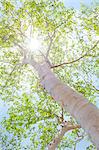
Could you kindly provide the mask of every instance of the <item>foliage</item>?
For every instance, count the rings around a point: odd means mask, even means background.
[[[98,17],[99,7],[97,6],[91,8],[81,7],[81,10],[69,9],[65,8],[64,4],[58,0],[35,0],[30,1],[26,0],[15,1],[9,0],[1,0],[0,5],[1,10],[0,13],[0,81],[0,93],[1,99],[7,103],[9,107],[9,112],[8,110],[9,117],[4,119],[2,122],[2,127],[5,132],[1,131],[1,136],[0,143],[1,149],[5,150],[16,149],[29,149],[33,150],[40,149],[44,150],[49,142],[50,142],[58,131],[57,129],[60,125],[59,118],[62,114],[62,110],[60,106],[55,102],[54,102],[52,97],[46,93],[46,92],[41,86],[36,71],[28,65],[20,65],[22,58],[21,52],[19,49],[19,44],[24,48],[29,48],[25,44],[26,35],[30,26],[34,29],[29,33],[30,35],[32,31],[33,37],[35,33],[43,39],[42,43],[44,47],[41,49],[44,55],[50,49],[48,58],[50,59],[51,63],[55,65],[60,64],[64,62],[70,62],[78,58],[84,54],[87,54],[83,58],[76,62],[61,66],[53,69],[54,73],[65,83],[66,83],[89,99],[90,102],[96,104],[96,95],[98,91],[96,84],[94,84],[94,80],[97,79],[98,62],[97,57],[98,51],[97,44],[94,49],[90,49],[95,45],[99,33],[98,22]],[[84,131],[81,129],[69,133],[65,135],[62,141],[59,146],[59,149],[65,149],[65,147],[71,148],[75,147],[76,143],[75,138],[78,139],[79,138],[78,133],[81,137]],[[43,57],[40,52],[39,55],[35,52],[31,52],[31,55],[35,57],[39,62],[39,57],[43,61]],[[66,112],[64,112],[64,118],[70,121],[77,122]],[[91,142],[87,148],[88,149],[93,149],[94,147]]]

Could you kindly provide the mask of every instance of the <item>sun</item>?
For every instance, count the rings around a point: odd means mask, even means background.
[[[38,30],[34,31],[33,28],[34,27],[29,26],[27,30],[26,32],[25,30],[25,36],[24,43],[28,51],[28,52],[32,52],[38,54],[36,55],[40,54],[41,49],[42,51],[43,46],[43,42],[44,40],[42,36]]]
[[[41,40],[36,37],[32,38],[34,37],[30,38],[29,38],[26,43],[28,48],[32,51],[34,52],[35,51],[39,51],[41,47]]]

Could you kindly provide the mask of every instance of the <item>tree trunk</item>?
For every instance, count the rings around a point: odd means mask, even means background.
[[[42,86],[46,89],[47,92],[52,96],[54,100],[61,104],[62,107],[72,115],[86,132],[89,136],[98,149],[99,149],[99,110],[93,104],[89,103],[87,99],[83,97],[83,95],[75,91],[71,88],[60,81],[51,70],[47,63],[42,64],[38,64],[33,61],[30,62],[30,63],[36,70],[37,71],[41,81]]]

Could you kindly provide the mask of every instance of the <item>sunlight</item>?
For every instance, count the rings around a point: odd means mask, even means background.
[[[36,52],[37,53],[41,50],[42,46],[42,41],[43,37],[38,33],[40,32],[36,30],[36,32],[33,31],[33,27],[29,26],[26,32],[25,33],[25,34],[27,38],[26,37],[24,44],[25,42],[26,47],[29,48],[30,51],[32,52]]]
[[[41,47],[41,40],[36,38],[35,36],[34,38],[32,38],[28,39],[26,43],[27,43],[27,45],[31,51],[39,51]]]

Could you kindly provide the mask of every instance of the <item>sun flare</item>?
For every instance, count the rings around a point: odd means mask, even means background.
[[[26,43],[27,43],[27,45],[31,51],[39,51],[41,47],[41,40],[40,40],[35,37],[36,38],[32,38],[28,39]]]

